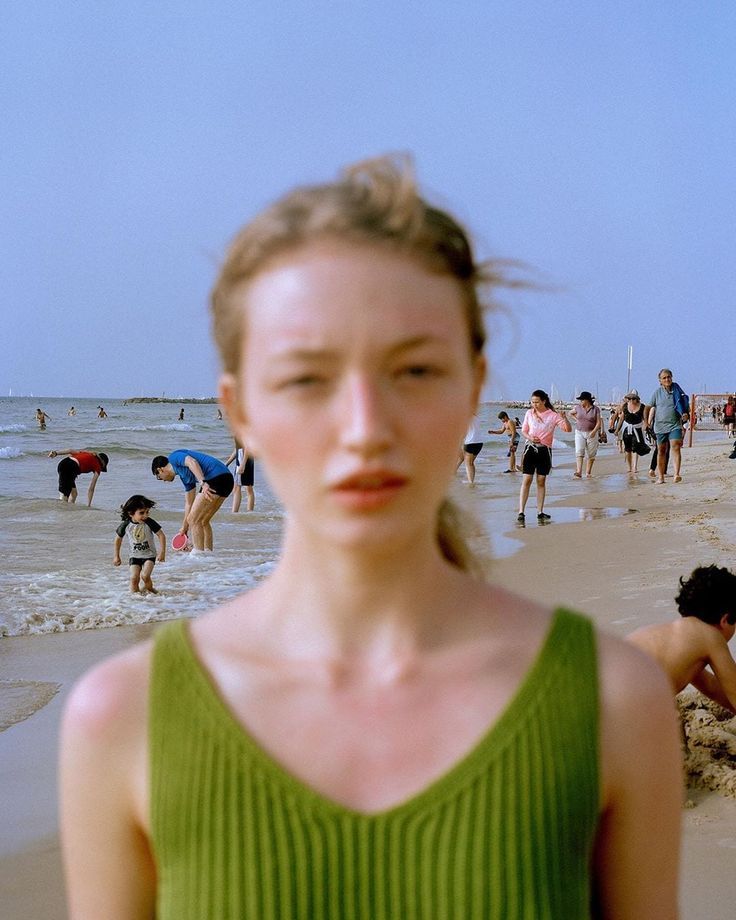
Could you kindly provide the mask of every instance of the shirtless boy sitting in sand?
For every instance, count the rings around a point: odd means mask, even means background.
[[[643,627],[626,638],[657,661],[669,677],[676,694],[690,684],[723,707],[736,713],[736,664],[727,644],[736,632],[736,576],[725,568],[710,565],[696,568],[686,582],[680,577],[680,591],[676,597],[676,602],[682,618],[673,622]]]

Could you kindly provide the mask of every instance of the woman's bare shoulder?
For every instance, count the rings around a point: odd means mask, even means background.
[[[555,609],[546,604],[542,604],[517,593],[501,584],[491,581],[480,588],[481,594],[487,607],[498,612],[503,616],[515,620],[530,620],[535,628],[544,628],[548,626],[554,614]]]
[[[64,724],[67,732],[80,733],[92,742],[103,742],[114,738],[145,725],[151,655],[153,644],[151,640],[102,661],[84,674],[73,687],[65,706]]]
[[[662,668],[648,655],[628,642],[601,632],[598,640],[600,678],[601,754],[604,798],[608,799],[614,789],[628,787],[641,782],[638,772],[648,769],[656,777],[667,775],[676,779],[679,761],[677,717],[672,685]]]

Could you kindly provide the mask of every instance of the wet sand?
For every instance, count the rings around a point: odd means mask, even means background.
[[[553,516],[551,524],[537,525],[534,490],[527,508],[527,527],[517,528],[515,521],[519,476],[495,475],[505,468],[505,457],[486,448],[478,459],[477,486],[458,488],[490,531],[500,557],[493,562],[492,578],[540,601],[566,604],[589,613],[601,627],[621,636],[644,624],[667,620],[676,614],[673,600],[679,576],[701,563],[732,565],[736,529],[736,461],[728,461],[728,443],[723,439],[684,450],[683,483],[656,486],[643,474],[633,483],[622,473],[623,461],[610,446],[599,455],[593,480],[572,480],[572,451],[556,451],[546,510]],[[0,639],[0,727],[0,793],[0,900],[4,920],[62,919],[65,915],[56,831],[56,754],[59,718],[66,695],[77,676],[98,660],[150,635],[152,625],[142,625]],[[683,810],[685,833],[682,867],[682,920],[731,920],[736,891],[733,867],[736,854],[736,800],[711,789],[692,787],[687,794],[693,806]]]

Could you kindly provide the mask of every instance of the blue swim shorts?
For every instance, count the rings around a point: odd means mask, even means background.
[[[676,427],[667,432],[656,433],[657,444],[660,444],[674,440],[683,441],[683,429],[680,427]]]

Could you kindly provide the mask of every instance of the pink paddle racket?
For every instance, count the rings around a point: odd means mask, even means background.
[[[189,541],[188,535],[183,533],[177,533],[172,539],[171,544],[173,549],[179,551],[186,549],[188,545]]]

